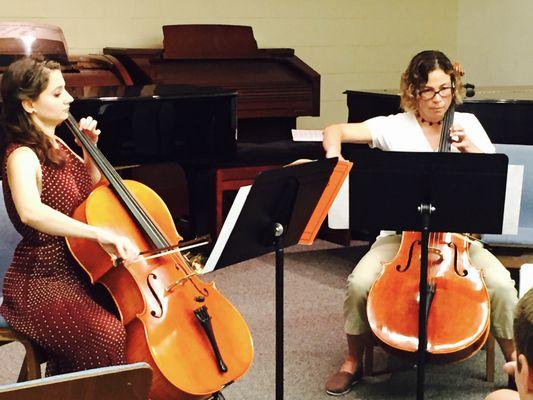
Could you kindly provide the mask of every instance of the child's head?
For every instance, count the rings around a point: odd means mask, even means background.
[[[533,289],[530,289],[519,301],[515,310],[514,327],[514,337],[516,349],[517,363],[516,379],[518,390],[521,395],[528,393],[533,393]]]

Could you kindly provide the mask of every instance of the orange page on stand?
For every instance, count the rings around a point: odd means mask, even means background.
[[[347,177],[352,167],[353,163],[348,161],[338,161],[334,169],[319,201],[309,220],[307,225],[300,239],[299,244],[308,245],[312,244],[321,226],[327,215],[332,204],[344,181]]]

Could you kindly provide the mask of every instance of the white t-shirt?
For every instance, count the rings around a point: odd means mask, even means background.
[[[433,151],[423,132],[413,112],[406,112],[397,114],[372,118],[364,122],[364,123],[370,131],[372,136],[372,143],[370,147],[374,147],[386,151],[400,151],[423,152],[429,152]],[[495,148],[478,119],[473,114],[465,113],[455,112],[454,117],[454,124],[461,126],[470,140],[484,153],[495,153]],[[452,151],[459,151],[454,147],[452,146]]]

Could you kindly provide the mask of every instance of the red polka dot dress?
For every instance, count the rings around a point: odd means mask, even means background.
[[[125,363],[126,332],[121,322],[97,303],[91,293],[93,289],[84,273],[70,254],[64,238],[42,233],[22,223],[16,211],[6,178],[3,187],[7,212],[13,224],[23,238],[16,248],[13,260],[5,276],[3,289],[4,297],[0,312],[12,328],[28,336],[44,350],[47,356],[47,375],[51,375]],[[41,202],[67,215],[71,215],[76,207],[87,197],[92,188],[91,180],[83,162],[61,143],[66,156],[66,163],[61,167],[57,168],[41,164],[42,172],[42,187]],[[19,146],[11,145],[6,152],[5,160]],[[6,160],[2,168],[6,177]]]

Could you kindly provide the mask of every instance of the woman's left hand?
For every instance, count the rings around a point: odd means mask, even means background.
[[[78,126],[81,131],[84,132],[91,142],[96,145],[100,134],[100,130],[96,128],[98,122],[89,116],[88,117],[80,119]],[[76,144],[81,145],[77,140],[76,138]]]
[[[471,142],[468,136],[465,132],[462,126],[455,124],[450,129],[451,145],[458,149],[460,152],[477,153],[481,153],[480,149]]]

